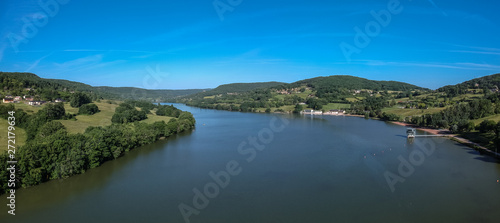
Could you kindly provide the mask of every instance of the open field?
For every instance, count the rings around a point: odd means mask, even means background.
[[[76,118],[78,120],[57,120],[60,122],[66,127],[69,133],[82,133],[90,126],[106,126],[111,125],[111,119],[118,104],[111,104],[104,102],[95,102],[95,103],[101,111],[93,115],[77,115]],[[150,124],[158,121],[163,121],[167,122],[173,117],[159,116],[152,114],[147,114],[148,119],[140,121],[141,122]],[[73,113],[78,113],[78,108],[73,108],[67,103],[65,103],[66,112]]]
[[[324,105],[322,110],[329,111],[329,110],[338,109],[349,109],[351,106],[351,104],[339,103],[328,103],[330,104]]]
[[[45,105],[37,106],[32,106],[27,104],[21,103],[16,103],[12,105],[14,105],[16,109],[21,109],[25,111],[26,113],[31,114],[35,113],[42,109],[44,106]]]
[[[442,108],[438,108],[418,109],[406,109],[398,108],[396,105],[395,107],[387,108],[382,109],[382,112],[385,112],[391,114],[395,114],[399,116],[405,116],[403,117],[412,116],[428,114],[431,114],[439,112],[445,109],[444,107]]]
[[[115,109],[119,105],[115,104],[111,104],[103,102],[95,102],[95,103],[101,111],[93,115],[77,115],[76,118],[78,120],[57,120],[60,122],[66,127],[69,133],[83,133],[87,127],[92,126],[104,126],[111,125],[111,117],[113,116]],[[78,108],[72,108],[69,103],[65,103],[66,112],[77,114],[78,112]]]
[[[8,150],[8,129],[9,125],[7,120],[0,118],[0,154]],[[27,137],[25,130],[16,126],[15,130],[11,131],[15,134],[15,145],[13,144],[16,148],[25,144]]]
[[[148,118],[144,120],[138,121],[144,123],[151,124],[157,121],[165,121],[166,124],[171,118],[172,120],[172,117],[162,116],[152,115],[154,114],[148,114],[147,116]]]
[[[465,99],[466,100],[476,99],[480,99],[484,97],[484,94],[463,94],[465,95],[461,95],[454,97],[453,96],[453,100],[457,101]]]
[[[349,97],[351,98],[346,98],[347,101],[351,102],[355,102],[360,101],[358,99],[354,97]]]

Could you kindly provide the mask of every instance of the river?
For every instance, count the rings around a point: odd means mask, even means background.
[[[7,196],[3,195],[0,222],[118,222],[122,223],[151,222],[240,222],[287,222],[497,222],[500,217],[500,165],[492,158],[483,156],[474,150],[447,139],[432,137],[407,141],[404,127],[385,122],[354,117],[332,116],[320,117],[246,113],[211,110],[175,105],[181,109],[192,112],[197,121],[195,130],[130,151],[125,156],[79,175],[62,180],[56,180],[26,189],[19,189],[16,194],[16,216],[7,215]]]

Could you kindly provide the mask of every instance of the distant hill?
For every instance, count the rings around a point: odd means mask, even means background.
[[[286,83],[280,82],[257,82],[253,83],[237,83],[227,84],[221,85],[214,89],[199,93],[191,95],[189,95],[189,97],[204,96],[209,96],[222,94],[235,93],[239,93],[246,92],[254,90],[259,89],[269,88],[279,86],[284,84]]]
[[[48,79],[42,78],[32,73],[6,72],[0,72],[0,88],[9,91],[3,93],[8,93],[17,95],[24,94],[23,92],[25,88],[39,89],[35,92],[38,94],[43,94],[47,97],[52,97],[64,96],[54,92],[66,92],[77,91],[91,93],[95,98],[118,99],[130,99],[143,100],[166,101],[178,97],[205,91],[210,89],[169,90],[152,90],[129,87],[94,87],[83,83],[59,79]],[[50,91],[52,93],[46,93]]]
[[[168,100],[183,96],[194,94],[201,92],[207,91],[212,89],[196,89],[174,90],[151,90],[139,88],[129,87],[116,87],[101,86],[93,88],[99,92],[104,92],[118,96],[119,98],[128,99],[145,99],[157,101],[159,102]]]
[[[284,85],[284,87],[297,87],[305,85],[317,90],[339,89],[341,88],[351,90],[369,89],[378,91],[381,90],[406,91],[407,90],[430,90],[425,88],[419,87],[415,85],[394,81],[378,81],[370,80],[363,78],[345,75],[334,75],[336,76],[318,77],[312,78],[299,81],[292,83],[288,85]]]

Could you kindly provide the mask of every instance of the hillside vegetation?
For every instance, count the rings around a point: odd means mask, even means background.
[[[242,84],[231,84],[221,86],[213,90],[183,97],[177,101],[191,105],[206,108],[210,108],[235,111],[249,111],[286,112],[299,111],[303,108],[309,107],[317,110],[334,109],[351,109],[356,102],[362,101],[368,97],[378,97],[392,95],[395,97],[403,97],[413,93],[417,95],[430,90],[406,83],[391,81],[374,81],[357,77],[342,75],[337,76],[319,77],[303,80],[288,84],[274,82],[266,84],[271,86],[266,87],[261,83],[245,84],[248,86],[259,86],[251,90],[244,91]]]
[[[160,102],[165,101],[172,100],[178,97],[205,91],[204,89],[172,90],[151,90],[139,88],[125,87],[94,87],[83,83],[59,79],[45,79],[31,73],[5,72],[0,72],[0,94],[4,95],[38,95],[37,100],[52,101],[57,98],[68,99],[72,92],[83,92],[89,95],[93,100],[100,99],[115,99],[122,100],[127,99],[156,101]]]
[[[253,90],[260,89],[268,88],[278,86],[283,84],[285,83],[279,82],[259,82],[255,83],[237,83],[227,84],[221,85],[214,89],[194,94],[186,96],[196,98],[214,96],[224,94],[234,94],[251,91]]]

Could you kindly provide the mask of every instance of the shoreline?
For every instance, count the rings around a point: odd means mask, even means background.
[[[465,138],[458,136],[458,134],[453,134],[448,130],[438,129],[427,127],[422,127],[407,123],[394,121],[389,121],[392,123],[401,126],[409,127],[429,133],[435,135],[445,135],[442,137],[446,137],[451,139],[452,140],[462,144],[476,150],[481,154],[486,154],[495,158],[500,159],[500,154],[493,151],[487,148],[469,140]]]

